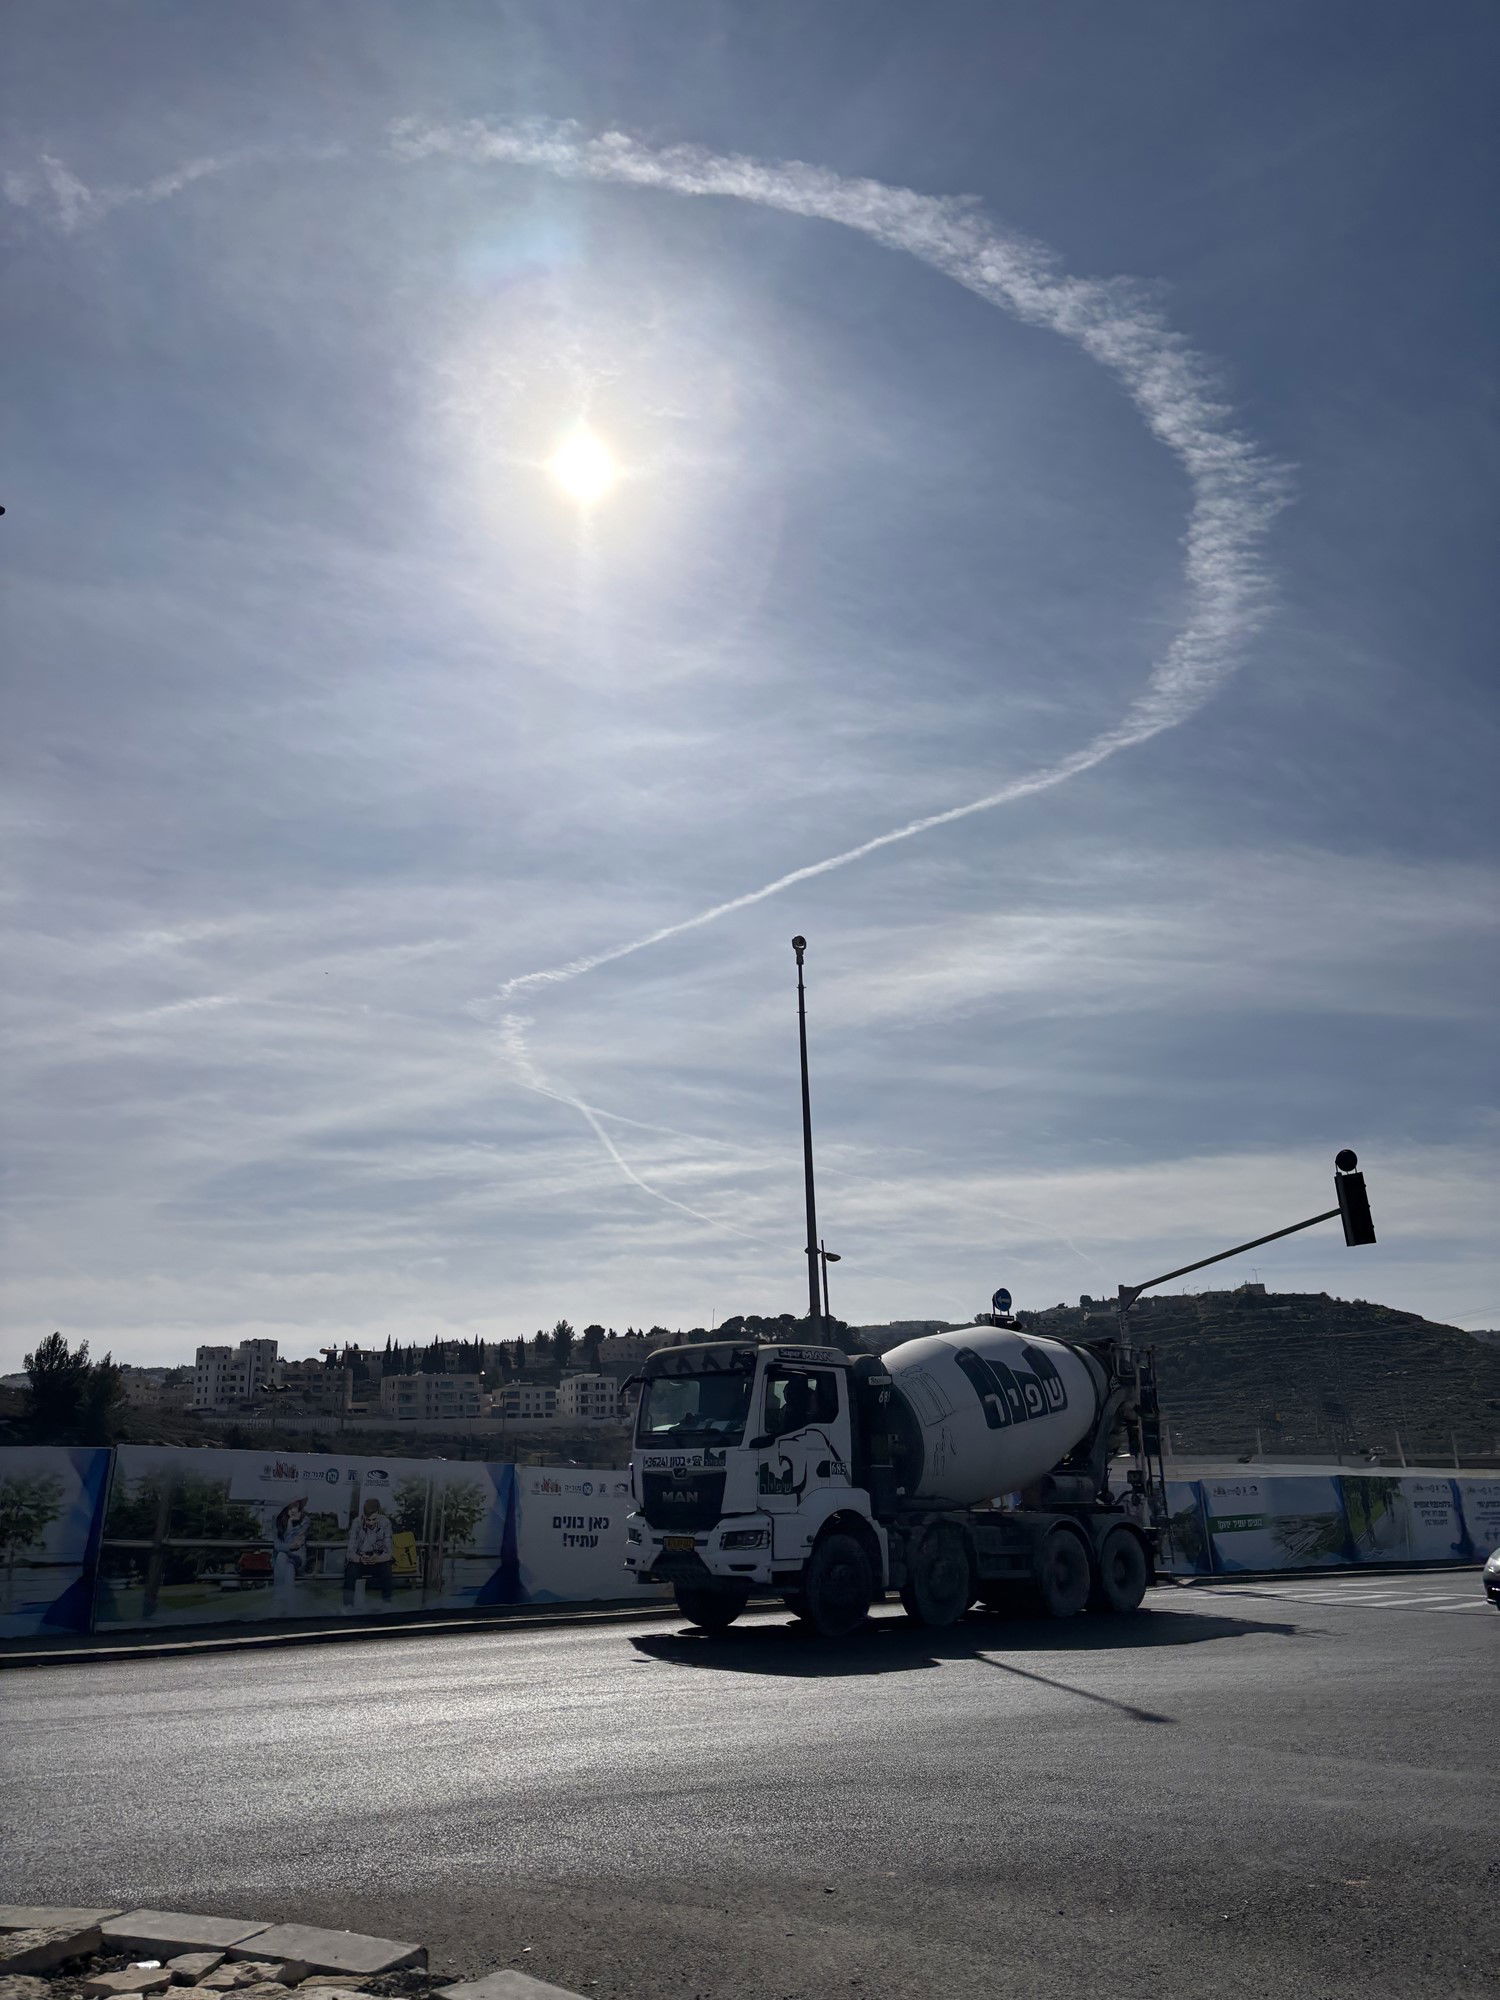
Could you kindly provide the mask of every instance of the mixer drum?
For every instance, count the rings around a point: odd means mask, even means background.
[[[887,1352],[882,1361],[892,1380],[897,1479],[907,1504],[965,1508],[1026,1486],[1054,1468],[1092,1430],[1108,1384],[1103,1366],[1090,1354],[1068,1344],[1008,1328],[978,1325],[910,1340]]]

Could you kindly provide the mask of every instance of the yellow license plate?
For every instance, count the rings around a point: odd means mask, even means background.
[[[695,1539],[691,1536],[669,1536],[664,1537],[663,1546],[668,1551],[692,1551],[695,1547]]]

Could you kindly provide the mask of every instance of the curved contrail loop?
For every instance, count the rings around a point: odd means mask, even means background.
[[[796,162],[771,163],[691,146],[652,148],[618,131],[588,137],[578,125],[534,122],[438,124],[409,118],[389,128],[388,150],[403,161],[439,157],[534,168],[567,177],[659,190],[684,197],[725,197],[849,228],[923,262],[1014,317],[1069,338],[1120,380],[1149,429],[1181,462],[1193,491],[1183,550],[1189,609],[1183,625],[1120,720],[1068,755],[972,800],[922,816],[635,938],[507,981],[494,998],[504,1006],[526,990],[560,984],[752,906],[799,884],[944,825],[1047,790],[1188,719],[1233,673],[1242,647],[1267,615],[1268,588],[1259,553],[1269,522],[1288,498],[1289,477],[1236,428],[1209,366],[1164,319],[1145,288],[1128,279],[1090,280],[1069,276],[1046,247],[995,226],[972,198],[937,197]],[[127,202],[152,203],[173,197],[194,181],[265,156],[251,152],[195,160],[138,188],[90,190],[48,155],[34,174],[5,176],[4,193],[23,207],[50,206],[64,231],[82,227]],[[627,1163],[600,1123],[606,1114],[545,1079],[524,1044],[525,1016],[507,1011],[501,1022],[501,1041],[523,1086],[577,1110],[625,1177],[652,1197],[715,1228],[731,1228],[649,1185]],[[343,147],[312,149],[307,157],[337,156]]]
[[[1287,498],[1288,476],[1235,427],[1208,365],[1163,318],[1145,288],[1127,279],[1083,280],[1067,275],[1047,248],[997,227],[971,198],[934,197],[870,180],[847,178],[802,162],[770,163],[689,146],[652,149],[620,132],[589,137],[572,124],[466,122],[455,126],[404,120],[391,129],[390,146],[400,158],[453,157],[473,162],[526,166],[569,177],[661,190],[685,197],[726,197],[848,227],[920,260],[1028,324],[1046,327],[1071,340],[1120,379],[1151,431],[1185,466],[1193,496],[1184,542],[1188,617],[1119,722],[1068,755],[972,800],[920,817],[638,937],[505,982],[495,997],[503,1003],[528,989],[562,983],[756,904],[800,883],[947,824],[1051,788],[1188,719],[1233,672],[1241,646],[1264,619],[1269,594],[1258,553],[1268,524]]]

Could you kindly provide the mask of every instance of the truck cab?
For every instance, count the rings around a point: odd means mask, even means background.
[[[886,1543],[872,1512],[866,1431],[857,1402],[860,1387],[850,1357],[833,1348],[726,1342],[660,1349],[645,1363],[631,1464],[634,1508],[627,1525],[627,1566],[642,1583],[671,1583],[686,1615],[709,1626],[729,1624],[751,1592],[796,1595],[810,1556],[832,1521],[844,1522],[861,1537],[884,1582]]]

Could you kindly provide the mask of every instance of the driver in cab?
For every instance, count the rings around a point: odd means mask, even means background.
[[[813,1417],[812,1385],[805,1375],[791,1375],[785,1381],[782,1395],[778,1402],[773,1389],[768,1411],[766,1429],[768,1437],[773,1439],[804,1429]]]

